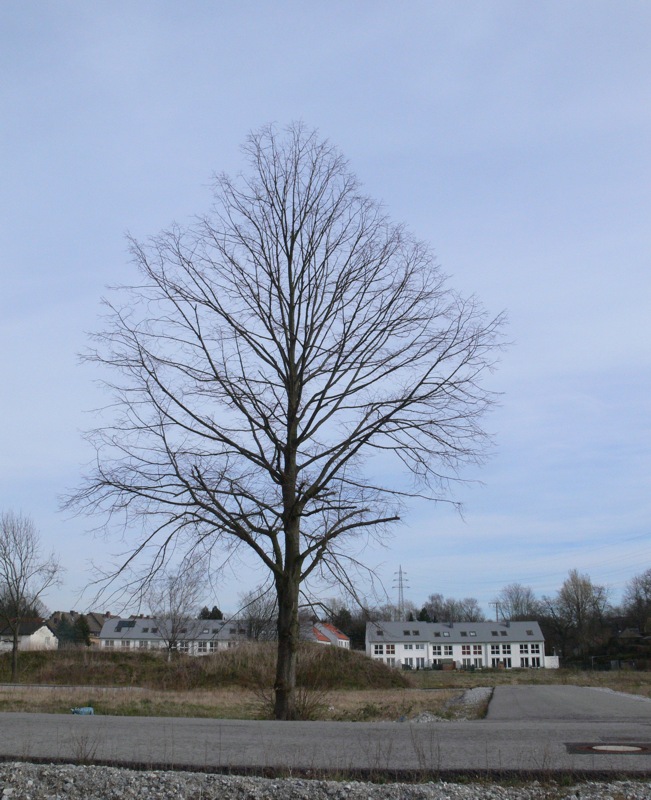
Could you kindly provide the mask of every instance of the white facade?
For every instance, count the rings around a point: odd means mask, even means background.
[[[58,640],[55,634],[51,630],[44,624],[29,633],[21,633],[18,638],[18,650],[23,651],[53,650],[58,648]],[[12,651],[13,635],[5,629],[0,638],[0,651]]]
[[[502,669],[521,668],[557,668],[559,663],[545,657],[544,638],[537,622],[524,622],[498,623],[493,622],[459,623],[391,622],[367,623],[366,636],[366,653],[371,658],[381,660],[391,666],[415,669],[423,669],[453,664],[457,668],[498,668]]]

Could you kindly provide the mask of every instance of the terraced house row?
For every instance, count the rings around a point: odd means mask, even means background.
[[[237,621],[223,621],[180,619],[176,620],[136,616],[125,619],[113,617],[106,620],[99,635],[99,643],[102,648],[128,650],[166,649],[197,656],[209,655],[219,651],[235,647],[251,639],[251,631],[247,625]],[[349,648],[350,639],[331,624],[316,622],[301,627],[300,634],[302,639],[321,644]],[[275,638],[275,629],[272,625],[263,637],[259,635],[255,638],[270,639]]]
[[[481,669],[486,668],[558,668],[558,657],[546,656],[544,637],[538,623],[534,621],[518,622],[433,623],[417,622],[384,622],[366,623],[366,652],[369,657],[383,661],[391,666],[416,669],[452,667]]]

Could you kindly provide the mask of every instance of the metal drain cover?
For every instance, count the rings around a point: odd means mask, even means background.
[[[627,742],[594,742],[590,743],[566,743],[567,752],[573,754],[592,754],[605,755],[609,754],[628,755],[634,755],[651,754],[651,743]]]

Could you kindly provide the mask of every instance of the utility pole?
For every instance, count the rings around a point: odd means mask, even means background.
[[[398,576],[395,582],[394,580],[394,589],[397,584],[398,592],[398,613],[401,621],[405,620],[404,590],[405,585],[409,588],[406,582],[406,573],[403,572],[401,564],[397,573],[393,573]]]
[[[490,605],[494,605],[495,607],[495,618],[496,622],[499,622],[499,610],[501,609],[501,605],[499,601],[494,601],[488,604]]]

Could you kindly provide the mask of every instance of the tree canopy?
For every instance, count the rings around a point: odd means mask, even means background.
[[[89,358],[111,371],[110,421],[90,434],[97,449],[97,466],[72,502],[85,509],[121,515],[132,536],[136,520],[143,522],[141,538],[133,541],[132,556],[149,555],[149,570],[161,567],[172,548],[229,555],[244,546],[271,575],[277,596],[278,660],[275,688],[277,718],[293,718],[299,589],[312,577],[350,579],[343,561],[354,538],[381,533],[400,516],[401,502],[412,495],[449,499],[448,488],[464,464],[481,460],[486,438],[480,420],[492,400],[481,380],[494,363],[502,318],[489,318],[475,299],[464,298],[449,288],[428,247],[389,219],[381,205],[365,196],[342,154],[300,123],[281,133],[271,126],[250,134],[243,149],[250,170],[236,179],[218,175],[212,212],[187,229],[175,225],[145,243],[131,241],[140,280],[107,303],[108,322]],[[399,467],[411,475],[411,482],[398,483]],[[382,470],[368,462],[380,455]]]

